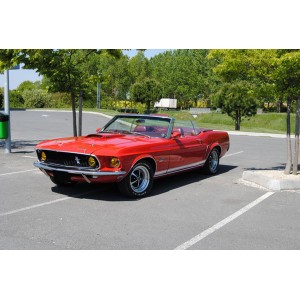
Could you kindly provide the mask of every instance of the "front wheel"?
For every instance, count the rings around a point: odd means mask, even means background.
[[[218,149],[214,148],[210,153],[208,158],[204,166],[204,169],[205,173],[210,174],[208,175],[213,175],[217,173],[219,168],[219,153]]]
[[[143,197],[148,196],[152,188],[153,182],[153,170],[151,165],[146,161],[141,161],[135,164],[129,173],[122,181],[118,183],[118,187],[121,192],[126,195],[132,198],[139,198]]]

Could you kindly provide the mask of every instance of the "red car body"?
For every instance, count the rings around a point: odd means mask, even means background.
[[[115,117],[97,133],[80,137],[61,138],[52,140],[43,141],[36,146],[38,161],[33,164],[39,168],[56,184],[63,185],[79,182],[97,183],[106,182],[117,182],[120,190],[127,195],[135,198],[147,196],[151,191],[153,179],[197,168],[204,167],[209,174],[214,174],[218,171],[219,159],[228,151],[230,144],[227,132],[202,129],[196,128],[193,124],[185,127],[177,124],[175,119],[163,116],[123,114]]]

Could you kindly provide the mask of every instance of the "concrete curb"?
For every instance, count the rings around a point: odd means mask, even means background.
[[[248,132],[232,131],[228,131],[226,132],[230,135],[247,136],[264,137],[279,138],[283,139],[286,138],[286,134],[278,134],[264,133]],[[291,138],[294,138],[294,136],[291,136]]]
[[[282,170],[260,170],[256,171],[243,171],[242,179],[249,182],[254,183],[260,186],[274,191],[291,190],[300,190],[300,175],[294,176],[296,175],[285,175]]]

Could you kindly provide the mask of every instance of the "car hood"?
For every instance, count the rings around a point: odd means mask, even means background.
[[[130,135],[112,134],[95,134],[81,137],[72,137],[49,140],[44,141],[38,144],[36,148],[39,149],[44,149],[56,151],[67,152],[72,152],[86,154],[91,154],[101,149],[101,153],[105,155],[106,153],[111,154],[112,152],[116,152],[121,149],[123,150],[129,147],[139,146],[140,144],[150,143],[150,138],[141,136]]]

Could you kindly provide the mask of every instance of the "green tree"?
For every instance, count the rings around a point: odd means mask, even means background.
[[[142,103],[146,103],[147,107],[147,113],[150,113],[151,107],[152,106],[153,107],[155,101],[157,101],[161,98],[162,92],[160,84],[156,80],[149,78],[147,78],[143,80],[132,85],[131,88],[130,92],[131,94],[131,98],[135,101]]]
[[[50,106],[51,99],[51,95],[44,90],[40,89],[33,89],[31,90],[24,90],[22,94],[22,98],[24,99],[24,106],[27,108],[45,108]]]
[[[196,105],[199,99],[207,100],[214,89],[215,81],[216,76],[212,72],[211,63],[207,58],[208,50],[190,49],[181,49],[177,50],[167,51],[156,56],[150,59],[150,64],[151,76],[153,77],[161,83],[163,90],[163,97],[178,99],[180,106],[187,108],[192,105]]]
[[[132,82],[131,81],[132,84],[136,82],[141,81],[146,78],[150,77],[149,62],[149,61],[146,56],[145,58],[144,52],[143,50],[139,50],[137,54],[129,60],[128,65],[128,67]]]
[[[69,94],[71,99],[73,116],[73,135],[77,137],[76,107],[76,97],[85,90],[91,77],[98,74],[90,74],[84,66],[90,57],[101,54],[105,52],[117,57],[121,55],[121,50],[108,50],[86,49],[16,49],[14,50],[0,50],[0,70],[7,68],[19,63],[23,63],[25,64],[24,68],[31,69],[36,69],[39,74],[47,76],[47,77],[51,83],[51,90],[58,92],[65,92]]]
[[[231,50],[211,50],[208,57],[213,61],[213,70],[220,78],[224,82],[232,82],[236,80],[241,81],[249,81],[252,85],[256,98],[264,100],[271,97],[274,98],[275,87],[274,80],[272,75],[277,66],[276,61],[276,50],[246,49],[233,49]]]
[[[296,175],[298,174],[299,141],[300,112],[300,50],[278,50],[277,53],[278,54],[277,61],[277,67],[273,74],[273,77],[277,88],[277,92],[287,99],[287,150],[288,156],[285,171],[286,174],[290,174],[293,168],[293,174]],[[294,159],[292,159],[292,154],[290,133],[290,117],[291,107],[293,99],[297,100],[296,101],[296,111],[295,134],[295,138]]]
[[[26,90],[31,90],[35,89],[38,85],[38,84],[27,80],[27,81],[22,82],[17,88],[16,90],[21,93],[25,91]]]
[[[250,84],[248,82],[240,81],[236,81],[231,83],[224,83],[215,96],[216,105],[222,109],[222,112],[226,112],[228,116],[234,119],[235,123],[235,130],[240,130],[241,121],[245,118],[249,118],[256,114],[257,108],[257,103],[253,96],[253,91]]]
[[[271,95],[275,98],[277,97],[280,101],[287,100],[287,151],[288,155],[285,173],[290,174],[293,164],[293,174],[297,175],[298,169],[299,143],[300,105],[300,50],[277,50],[273,49],[269,50],[252,49],[250,50],[212,50],[210,55],[216,62],[214,70],[221,78],[225,82],[233,82],[236,80],[244,80],[252,83],[254,95],[263,98]],[[292,165],[292,154],[290,134],[290,114],[293,99],[296,99],[296,119],[295,130],[296,134],[294,159]]]
[[[112,59],[110,64],[102,71],[102,76],[106,84],[109,88],[107,91],[110,97],[115,100],[119,99],[122,100],[126,99],[132,82],[132,77],[129,70],[129,60],[127,56],[122,56],[119,60]]]
[[[21,93],[17,90],[11,90],[10,93],[10,97],[9,95],[10,101],[10,107],[13,108],[23,108],[24,106],[24,99]]]
[[[274,56],[275,52],[274,50],[262,50],[250,49],[246,50],[242,49],[233,49],[231,50],[211,50],[208,57],[214,61],[213,71],[221,78],[220,91],[216,93],[217,95],[222,93],[222,89],[228,89],[228,84],[234,87],[235,85],[238,89],[232,88],[230,93],[237,93],[236,96],[231,95],[231,98],[240,101],[240,105],[244,115],[250,117],[255,115],[255,110],[257,106],[257,101],[254,99],[260,99],[263,104],[265,97],[275,96],[275,87],[273,79],[271,75],[276,67],[276,60]],[[242,89],[246,98],[243,100],[239,95],[242,87],[241,87],[240,82],[245,83],[245,89]],[[227,106],[227,114],[230,114],[229,109],[233,109],[232,114],[236,109],[236,105]],[[236,131],[239,127],[236,123]],[[248,92],[244,91],[248,88]]]

